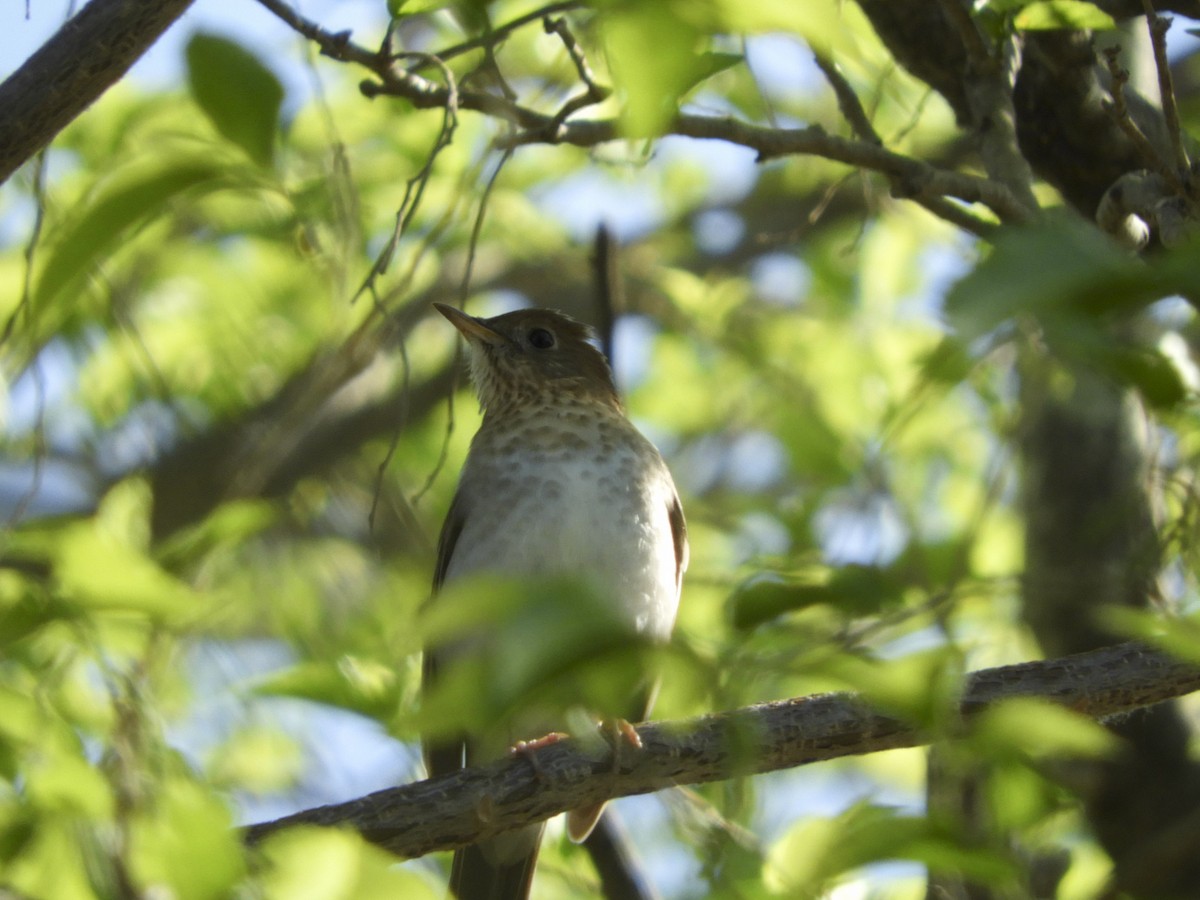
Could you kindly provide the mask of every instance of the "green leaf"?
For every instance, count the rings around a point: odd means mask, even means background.
[[[206,34],[197,34],[190,40],[186,51],[189,85],[193,97],[221,135],[242,148],[255,163],[265,168],[272,166],[279,113],[284,94],[282,86],[273,73],[252,53],[228,39]]]
[[[695,27],[675,14],[672,4],[655,2],[625,5],[604,19],[605,44],[618,93],[622,99],[621,120],[625,133],[631,137],[652,137],[662,133],[677,111],[679,99],[696,81],[701,72],[698,51],[702,35]]]
[[[232,887],[243,875],[245,866],[239,839],[232,826],[232,818],[224,803],[213,794],[191,782],[175,780],[157,788],[154,810],[134,820],[131,841],[131,862],[135,877],[143,886],[158,885],[159,889],[180,900],[213,900],[230,896]]]
[[[1075,29],[1112,30],[1116,28],[1116,24],[1112,17],[1092,3],[1081,0],[1043,0],[1027,4],[1014,18],[1014,27],[1019,31],[1036,30]]]
[[[426,647],[444,648],[433,689],[422,699],[421,731],[443,733],[467,726],[484,731],[521,709],[541,708],[540,722],[560,722],[571,707],[581,707],[611,718],[638,716],[630,701],[644,684],[654,681],[647,668],[658,665],[654,651],[615,608],[579,579],[549,578],[510,579],[484,576],[459,579],[448,585],[426,609],[422,624]],[[464,642],[472,643],[472,654],[454,653]]]
[[[990,751],[1014,752],[1024,756],[1053,759],[1065,756],[1094,758],[1108,756],[1117,749],[1117,740],[1112,733],[1091,719],[1047,700],[1029,697],[1003,701],[982,712],[974,721],[974,736]]]
[[[81,275],[90,270],[123,241],[134,228],[162,214],[171,200],[188,191],[199,190],[209,191],[227,185],[228,165],[210,156],[173,156],[166,159],[151,157],[126,168],[62,230],[37,283],[34,305],[40,309],[48,305],[56,295]]]
[[[395,710],[399,699],[399,689],[394,669],[366,659],[344,656],[336,661],[318,661],[303,663],[271,676],[258,686],[259,693],[297,697],[353,710],[374,718],[383,718]]]
[[[899,600],[906,585],[893,572],[880,567],[854,564],[834,569],[819,568],[784,579],[764,578],[753,581],[736,591],[730,599],[731,616],[735,627],[747,629],[783,614],[822,604],[830,605],[850,615],[874,612]]]
[[[841,681],[850,689],[860,692],[866,702],[881,711],[921,726],[935,728],[958,714],[958,699],[961,694],[963,660],[955,647],[948,646],[915,653],[893,660],[868,659],[843,653],[823,662],[823,672]]]
[[[413,900],[440,900],[444,891],[434,888],[414,870],[396,867],[395,858],[379,849],[369,845],[353,832],[302,827],[287,830],[273,835],[262,843],[262,852],[267,869],[263,877],[262,896],[269,900],[393,900],[399,896]]]
[[[1159,265],[1150,268],[1125,251],[1091,225],[1079,219],[1049,217],[1032,225],[1005,229],[997,237],[990,256],[952,287],[946,299],[949,318],[963,340],[971,341],[1013,317],[1024,314],[1042,317],[1096,315],[1123,309],[1133,309],[1153,301],[1171,292],[1158,275]]]
[[[907,859],[922,862],[937,871],[954,871],[985,883],[1002,883],[1014,878],[1016,871],[1012,863],[991,851],[964,846],[962,836],[940,829],[924,818],[899,815],[895,810],[861,803],[837,817],[806,819],[793,826],[770,849],[764,869],[764,882],[773,893],[789,896],[816,896],[833,880],[847,871],[873,862],[892,859]]]
[[[139,613],[157,620],[178,621],[196,614],[199,599],[187,586],[166,572],[144,553],[119,539],[97,523],[89,521],[75,524],[63,532],[54,568],[58,583],[66,598],[87,609]]]
[[[694,88],[706,79],[738,65],[744,61],[744,57],[740,54],[717,52],[706,52],[699,55],[692,83],[688,86],[687,90]]]

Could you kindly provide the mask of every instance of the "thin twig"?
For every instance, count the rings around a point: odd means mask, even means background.
[[[1009,184],[941,169],[863,141],[850,141],[829,135],[818,126],[796,129],[781,129],[758,126],[729,117],[703,116],[681,113],[666,131],[680,136],[720,140],[758,150],[760,161],[785,155],[810,154],[881,172],[898,179],[900,196],[917,197],[951,196],[969,203],[983,202],[1004,222],[1027,222],[1035,215],[1036,205],[1021,200]],[[629,137],[621,131],[615,119],[562,121],[562,114],[547,115],[500,96],[482,91],[459,90],[452,99],[451,90],[353,44],[346,34],[333,35],[289,10],[282,17],[316,42],[327,55],[356,62],[371,71],[377,80],[362,83],[359,88],[367,97],[398,96],[420,108],[444,108],[453,101],[455,108],[483,113],[512,124],[518,129],[512,136],[497,141],[501,148],[543,143],[591,146]],[[284,6],[279,0],[258,0],[273,11]],[[505,33],[518,26],[516,20],[495,33]],[[538,16],[527,17],[521,24],[544,17],[546,6]],[[421,58],[422,64],[433,62],[434,57]],[[444,65],[445,51],[436,57]]]
[[[1190,167],[1190,161],[1183,141],[1182,130],[1167,52],[1166,37],[1171,24],[1171,19],[1158,16],[1154,8],[1153,0],[1142,0],[1154,56],[1159,85],[1160,100],[1166,126],[1171,143],[1176,171],[1184,178]]]
[[[850,125],[854,134],[862,141],[882,147],[883,143],[853,88],[831,59],[819,52],[814,59],[834,91],[843,116]],[[911,198],[929,212],[979,237],[986,238],[995,232],[995,226],[976,216],[957,204],[941,196],[919,195]]]
[[[473,50],[480,49],[489,44],[494,44],[504,39],[512,32],[524,26],[550,15],[580,8],[585,4],[581,0],[566,0],[566,2],[552,3],[522,15],[500,26],[494,28],[486,35],[471,39],[440,51],[437,55],[443,60],[448,60]],[[412,70],[417,71],[428,66],[417,64]]]
[[[22,287],[20,299],[7,320],[0,336],[0,349],[8,342],[14,332],[18,319],[24,316],[27,324],[29,323],[32,303],[35,260],[45,222],[46,199],[46,154],[44,150],[36,155],[32,173],[31,192],[35,207],[33,224],[23,252],[24,260],[24,267],[22,275]]]
[[[842,115],[850,125],[853,132],[858,139],[882,146],[883,142],[876,131],[855,91],[841,72],[834,61],[822,53],[815,53],[815,60],[834,92]]]
[[[419,171],[407,182],[404,196],[395,216],[395,225],[387,243],[376,259],[362,284],[352,299],[356,299],[368,290],[373,290],[376,279],[386,271],[403,235],[415,217],[439,154],[452,143],[458,122],[458,86],[453,74],[445,64],[438,60],[442,74],[446,81],[443,121],[436,140]]]
[[[351,31],[331,32],[300,14],[289,5],[281,0],[257,0],[261,5],[298,33],[317,44],[323,54],[338,61],[353,62],[373,70],[386,58],[376,51],[368,50],[350,40]]]
[[[1167,160],[1163,159],[1159,152],[1130,115],[1124,96],[1124,89],[1129,80],[1129,72],[1119,64],[1120,47],[1105,48],[1104,54],[1111,79],[1110,90],[1111,102],[1103,102],[1103,106],[1134,146],[1145,166],[1162,176],[1174,191],[1183,196],[1184,189],[1179,172],[1175,171]]]
[[[611,89],[598,84],[581,46],[571,30],[565,18],[548,16],[542,21],[545,33],[557,35],[562,42],[580,78],[594,102],[601,102],[611,94]]]

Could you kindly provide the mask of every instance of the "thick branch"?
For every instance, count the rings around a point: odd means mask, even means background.
[[[92,0],[0,86],[0,183],[4,182],[18,167],[45,146],[122,75],[191,4],[191,0]]]
[[[637,729],[645,748],[641,751],[623,750],[615,762],[607,752],[593,753],[579,740],[568,740],[537,750],[537,773],[522,756],[375,793],[346,803],[312,809],[249,828],[246,837],[252,843],[281,828],[299,824],[351,825],[371,841],[407,858],[461,846],[570,809],[621,796],[644,794],[672,786],[709,782],[794,767],[826,759],[922,744],[927,738],[905,722],[872,711],[854,694],[827,694],[760,705],[685,721],[643,724]],[[1068,657],[981,670],[968,679],[959,709],[967,717],[999,701],[1019,697],[1040,697],[1093,717],[1111,717],[1200,689],[1200,669],[1133,643]]]

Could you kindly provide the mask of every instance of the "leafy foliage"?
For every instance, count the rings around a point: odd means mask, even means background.
[[[857,7],[758,0],[645,3],[606,0],[574,8],[570,21],[598,81],[615,89],[584,115],[615,115],[625,139],[589,150],[559,144],[502,149],[510,124],[361,94],[347,65],[302,54],[267,61],[227,38],[197,33],[186,45],[187,85],[151,91],[135,81],[114,88],[55,143],[45,193],[28,172],[2,189],[0,210],[23,225],[0,249],[0,302],[14,325],[1,349],[11,394],[5,458],[27,487],[7,492],[0,591],[0,890],[68,900],[158,892],[179,898],[442,896],[434,864],[396,867],[353,833],[292,830],[246,852],[231,824],[312,802],[326,767],[355,768],[357,756],[315,758],[311,723],[288,727],[284,711],[335,708],[417,777],[416,754],[401,742],[536,699],[557,710],[569,705],[547,683],[606,707],[613,670],[646,665],[665,673],[655,717],[670,718],[831,688],[860,690],[874,705],[921,725],[952,751],[991,761],[995,818],[974,831],[914,796],[924,765],[919,753],[838,763],[839,808],[822,808],[802,774],[786,784],[786,804],[750,779],[709,786],[646,813],[638,834],[675,868],[673,896],[814,896],[853,882],[890,897],[923,896],[923,869],[877,866],[900,859],[1021,894],[1026,870],[1012,845],[1082,844],[1067,884],[1098,884],[1107,865],[1041,761],[1050,756],[1104,757],[1108,732],[1039,703],[997,709],[964,736],[949,713],[964,671],[1032,653],[1017,604],[1024,550],[1015,490],[1012,336],[1035,323],[1052,353],[1139,392],[1157,409],[1176,449],[1171,515],[1187,537],[1195,508],[1188,473],[1197,451],[1189,370],[1170,349],[1174,326],[1137,341],[1109,325],[1171,294],[1198,295],[1191,244],[1146,265],[1079,220],[1051,216],[982,245],[840,162],[794,155],[762,163],[663,133],[681,110],[727,110],[763,127],[813,123],[844,131],[833,93],[808,64],[812,49],[834,58],[890,149],[930,157],[950,152],[954,114],[894,62]],[[453,613],[424,611],[435,536],[477,416],[454,372],[454,334],[425,313],[435,299],[489,312],[517,300],[591,313],[587,246],[594,202],[620,223],[626,296],[615,356],[632,415],[664,449],[683,491],[693,551],[675,645],[664,653],[623,646],[599,610],[557,603],[572,587],[486,583],[463,586]],[[420,72],[439,85],[500,79],[546,102],[573,94],[579,70],[562,41],[535,23],[508,33],[492,59],[470,48]],[[380,3],[370,47],[389,29],[406,48],[445,48],[529,12],[529,3]],[[418,704],[419,646],[480,623],[545,650],[454,679]],[[1021,29],[1106,26],[1092,4],[986,4]],[[550,840],[541,883],[547,897],[587,896],[565,841]],[[308,65],[322,91],[286,97],[276,72]],[[904,805],[845,800],[902,784]],[[1174,559],[1180,596],[1193,596],[1191,558]],[[56,503],[54,486],[78,482],[82,499]],[[1169,637],[1196,659],[1197,640],[1186,629]],[[1156,630],[1136,615],[1121,621],[1130,634]],[[39,237],[25,220],[35,206],[46,219]],[[217,738],[188,741],[201,721]],[[214,721],[213,693],[232,699]]]

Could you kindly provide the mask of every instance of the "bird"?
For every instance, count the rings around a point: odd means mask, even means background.
[[[689,554],[684,512],[673,479],[660,453],[627,417],[607,362],[588,327],[557,310],[522,309],[489,318],[475,317],[446,304],[433,304],[466,341],[470,374],[483,411],[438,541],[431,604],[449,581],[479,575],[510,577],[568,576],[585,580],[600,602],[637,635],[655,644],[670,640]],[[539,822],[457,850],[451,867],[450,890],[458,900],[519,900],[529,895],[544,824]],[[484,761],[496,744],[464,734],[425,745],[426,766],[431,777]],[[456,655],[477,652],[487,633],[461,640],[456,650],[426,648],[423,670],[426,690]],[[567,833],[581,843],[593,829],[604,808],[602,804],[567,812]],[[656,685],[644,684],[630,700],[630,721],[644,720],[653,702]],[[530,735],[507,733],[503,738],[511,748]]]

